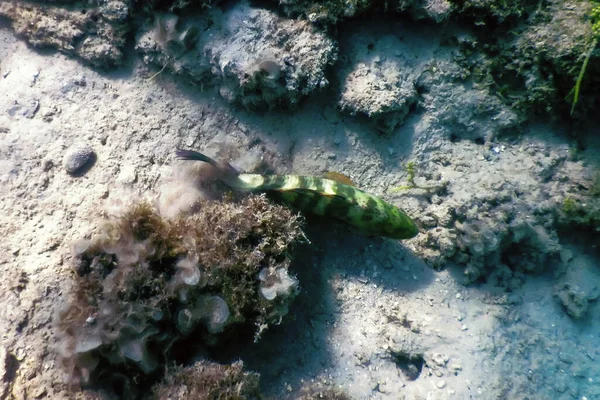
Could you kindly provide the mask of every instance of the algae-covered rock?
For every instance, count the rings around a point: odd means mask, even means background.
[[[251,7],[243,2],[226,11],[214,10],[200,17],[181,19],[172,15],[172,36],[176,41],[182,42],[191,28],[202,33],[197,39],[187,42],[185,46],[178,46],[180,50],[173,51],[172,46],[166,46],[161,34],[166,28],[158,21],[138,37],[136,49],[143,54],[145,62],[155,64],[187,78],[198,85],[207,86],[217,86],[222,97],[231,102],[240,104],[249,109],[256,109],[278,107],[294,107],[305,97],[316,90],[326,87],[329,83],[325,75],[325,68],[336,60],[336,46],[332,40],[305,21],[282,18],[271,11]]]
[[[540,2],[533,0],[450,0],[456,8],[456,13],[468,17],[473,18],[480,22],[492,22],[501,23],[511,19],[515,19],[525,17],[535,10]]]
[[[290,15],[295,16],[300,15],[312,22],[317,22],[325,24],[334,24],[343,19],[356,16],[372,8],[374,2],[370,0],[352,0],[348,1],[340,0],[328,0],[324,1],[304,0],[284,0],[278,2],[283,9]]]
[[[157,10],[161,10],[176,11],[185,9],[186,10],[202,10],[210,8],[216,5],[221,0],[152,0],[151,4],[151,8]],[[146,0],[135,0],[139,2],[143,2]]]
[[[234,329],[254,327],[259,333],[272,323],[281,321],[297,292],[288,288],[277,291],[276,296],[267,298],[261,294],[261,271],[266,268],[277,270],[289,280],[296,281],[289,274],[289,248],[301,235],[299,218],[285,208],[270,204],[264,196],[251,196],[237,201],[196,201],[192,212],[165,217],[150,203],[142,202],[123,207],[106,220],[100,232],[90,240],[82,240],[75,243],[73,251],[76,275],[73,290],[65,299],[58,313],[55,325],[60,344],[61,363],[72,383],[100,388],[113,397],[135,398],[142,386],[153,382],[167,364],[184,362],[195,355],[188,350],[182,354],[175,349],[186,340],[198,350],[217,345],[222,337]]]
[[[537,21],[529,26],[516,40],[516,56],[511,66],[518,69],[521,75],[527,101],[535,111],[548,113],[554,110],[565,112],[571,108],[574,87],[585,57],[589,50],[594,36],[589,17],[591,6],[589,2],[572,2],[552,1],[549,7]],[[585,80],[581,87],[579,104],[576,109],[583,114],[593,109],[600,86],[598,75],[600,68],[600,58],[597,53],[592,53],[585,75]]]
[[[335,385],[328,386],[317,380],[309,382],[304,382],[300,389],[298,394],[293,398],[296,400],[351,400],[353,399],[340,388],[333,387]]]
[[[130,0],[110,0],[99,2],[84,3],[78,2],[49,4],[29,2],[6,1],[0,2],[0,15],[10,19],[15,32],[26,39],[29,43],[36,47],[53,47],[64,53],[76,56],[97,67],[111,67],[121,64],[123,60],[123,49],[129,29],[128,21],[131,4]]]
[[[445,0],[396,0],[383,2],[370,0],[352,0],[348,1],[340,0],[328,0],[324,1],[314,0],[283,0],[278,2],[279,4],[287,14],[294,17],[299,15],[315,24],[325,26],[334,25],[346,19],[354,17],[371,12],[397,13],[407,11],[414,19],[422,19],[424,18],[440,22],[448,18],[453,10],[454,6],[451,1]]]
[[[569,177],[571,181],[567,192],[557,205],[556,209],[556,213],[559,226],[566,230],[582,230],[596,234],[600,233],[600,172],[591,173],[587,173],[576,170]]]
[[[491,93],[495,94],[507,105],[527,116],[533,113],[541,114],[552,119],[568,116],[574,99],[574,89],[585,58],[591,48],[595,35],[592,29],[591,9],[593,5],[587,1],[563,1],[553,0],[533,7],[527,6],[524,11],[513,12],[512,15],[521,17],[509,24],[479,26],[475,31],[478,39],[464,41],[464,53],[476,80],[490,88]],[[578,115],[585,115],[595,107],[599,87],[598,72],[600,65],[598,51],[592,51],[580,89],[578,105],[575,110]]]

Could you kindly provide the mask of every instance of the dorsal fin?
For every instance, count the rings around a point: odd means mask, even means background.
[[[355,186],[355,185],[349,177],[343,174],[337,172],[329,171],[324,174],[324,178],[335,181],[339,183],[345,184],[351,186]]]

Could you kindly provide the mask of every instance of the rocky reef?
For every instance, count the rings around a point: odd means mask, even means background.
[[[129,19],[132,5],[131,1],[111,0],[98,2],[90,6],[82,2],[74,1],[70,4],[56,3],[20,2],[8,1],[0,3],[0,15],[9,18],[16,33],[25,38],[32,45],[36,47],[50,47],[78,57],[96,67],[110,68],[122,64],[124,56],[123,52],[127,35],[131,28]]]
[[[77,56],[97,67],[113,67],[122,63],[124,46],[128,35],[136,36],[136,48],[146,62],[182,76],[202,88],[216,86],[225,99],[251,109],[294,107],[308,95],[329,86],[331,71],[327,69],[337,61],[337,43],[349,39],[341,34],[346,20],[356,16],[373,14],[406,17],[414,21],[425,21],[451,33],[446,45],[457,50],[455,57],[469,73],[468,88],[474,83],[480,88],[482,98],[491,93],[495,101],[486,108],[491,115],[506,106],[523,118],[533,113],[565,116],[576,96],[582,95],[574,116],[584,117],[595,106],[598,89],[598,57],[593,45],[597,36],[591,26],[597,22],[591,2],[548,1],[538,7],[536,2],[500,1],[457,1],[435,0],[378,2],[372,1],[332,1],[286,0],[259,8],[244,2],[221,8],[218,1],[139,2],[111,0],[89,4],[77,1],[63,2],[3,2],[0,6],[0,15],[8,18],[16,32],[35,46],[56,48],[65,53]],[[366,57],[352,50],[346,55],[351,59],[358,57],[348,68],[343,62],[336,69],[345,69],[339,107],[353,114],[364,114],[373,119],[376,128],[391,131],[403,122],[411,105],[421,103],[416,91],[413,61],[404,56],[377,54],[381,49]],[[589,53],[585,82],[573,93],[583,61]],[[512,122],[515,118],[503,111]]]

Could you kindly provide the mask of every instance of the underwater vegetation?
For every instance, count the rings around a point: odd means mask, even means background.
[[[572,91],[573,95],[572,105],[570,113],[572,117],[579,99],[579,95],[581,87],[590,58],[598,43],[598,39],[600,36],[600,3],[594,2],[594,7],[590,10],[589,15],[592,26],[591,28],[594,35],[594,38],[587,51],[580,71],[576,81],[575,86]]]
[[[249,331],[257,336],[271,324],[278,322],[288,311],[288,306],[297,293],[298,281],[288,273],[290,247],[301,237],[301,219],[286,208],[269,203],[264,196],[251,195],[239,200],[209,201],[199,200],[195,211],[166,219],[150,202],[136,202],[105,221],[100,233],[87,240],[76,241],[73,251],[75,275],[72,291],[58,311],[55,323],[61,364],[72,385],[99,389],[111,398],[136,398],[143,388],[159,382],[167,366],[189,363],[192,357],[209,353],[232,332]],[[214,393],[216,382],[231,382],[222,389],[230,391],[236,381],[245,381],[250,394],[254,391],[253,375],[240,372],[240,365],[218,366],[205,362],[186,369],[178,369],[170,382],[184,381],[191,376],[204,376],[187,389],[190,394]],[[247,398],[222,396],[208,398]]]
[[[205,361],[200,361],[189,367],[178,367],[168,373],[166,381],[154,387],[155,400],[180,399],[216,399],[257,400],[261,398],[259,391],[259,374],[244,371],[242,362],[238,362],[228,365],[221,365]]]

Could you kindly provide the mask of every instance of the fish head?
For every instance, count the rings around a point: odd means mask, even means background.
[[[382,228],[384,236],[396,239],[409,239],[414,237],[419,233],[419,229],[415,222],[406,214],[395,206],[390,212],[390,214],[385,224]]]

